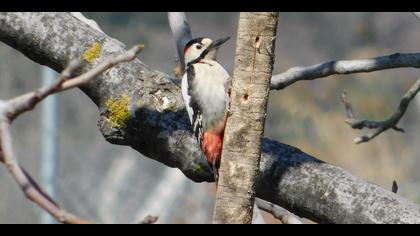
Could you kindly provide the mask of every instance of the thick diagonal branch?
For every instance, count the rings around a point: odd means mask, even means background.
[[[99,127],[106,140],[112,143],[130,146],[143,154],[168,166],[178,168],[190,179],[196,181],[213,181],[213,175],[193,135],[181,96],[180,88],[170,81],[172,77],[151,69],[137,59],[122,66],[117,66],[80,88],[99,108],[101,117]],[[420,223],[420,207],[413,203],[379,186],[370,183],[340,168],[323,162],[293,147],[264,138],[260,166],[260,179],[257,185],[257,197],[281,206],[300,216],[319,222],[340,223]],[[18,50],[36,62],[47,65],[60,72],[73,57],[81,55],[95,43],[101,45],[97,58],[84,66],[81,72],[88,70],[105,59],[108,54],[125,52],[124,45],[81,22],[67,13],[4,13],[0,14],[0,40]],[[115,116],[115,107],[122,108],[118,114],[123,116]]]
[[[398,123],[403,116],[407,108],[410,103],[414,98],[420,89],[420,79],[418,79],[410,88],[404,95],[401,99],[398,107],[392,116],[385,120],[381,121],[370,120],[364,119],[358,119],[355,117],[353,109],[347,97],[346,92],[341,93],[341,100],[345,106],[347,117],[346,123],[347,123],[354,129],[364,129],[362,128],[376,129],[375,131],[367,135],[365,135],[355,138],[354,141],[357,144],[369,141],[388,129],[393,129],[400,132],[405,132],[402,128],[397,127]]]

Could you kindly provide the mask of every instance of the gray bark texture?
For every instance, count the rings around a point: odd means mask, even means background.
[[[193,135],[181,96],[180,88],[171,81],[172,77],[151,69],[138,60],[116,66],[80,89],[97,105],[100,113],[99,128],[106,140],[114,144],[130,146],[144,155],[168,166],[178,168],[190,179],[197,182],[213,181],[212,172]],[[376,185],[368,182],[342,169],[321,161],[293,147],[265,138],[262,144],[262,152],[260,166],[260,176],[257,186],[257,197],[281,206],[300,216],[322,223],[420,223],[420,206]],[[0,40],[19,51],[37,63],[48,66],[60,72],[72,58],[84,55],[86,60],[82,67],[84,72],[105,59],[107,55],[124,51],[125,47],[122,43],[94,29],[67,13],[9,13],[1,12],[0,17]]]
[[[224,137],[223,149],[220,170],[213,223],[252,223],[253,209],[255,198],[261,151],[261,147],[264,131],[268,98],[274,60],[274,51],[277,25],[278,13],[263,12],[265,13],[240,13],[236,46],[235,64],[231,92],[230,105]]]

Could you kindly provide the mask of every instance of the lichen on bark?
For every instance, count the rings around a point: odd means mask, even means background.
[[[110,98],[107,102],[106,105],[108,111],[110,123],[113,128],[126,128],[127,126],[126,122],[129,120],[130,116],[129,110],[128,108],[130,100],[129,96],[125,95],[122,95],[121,98],[115,99]]]
[[[92,62],[99,57],[101,53],[101,44],[98,42],[96,42],[92,44],[92,46],[87,49],[83,54],[83,59],[90,63],[94,63]]]

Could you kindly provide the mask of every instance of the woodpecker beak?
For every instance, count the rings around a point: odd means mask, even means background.
[[[220,46],[230,39],[230,37],[226,37],[226,38],[219,39],[214,41],[209,45],[208,50],[209,51],[213,50],[217,50]]]

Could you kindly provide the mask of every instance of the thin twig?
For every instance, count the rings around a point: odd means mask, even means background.
[[[296,216],[292,213],[288,211],[287,210],[275,205],[271,202],[265,201],[259,198],[255,198],[255,202],[259,209],[263,210],[271,214],[276,218],[280,220],[283,224],[303,224],[301,220]]]
[[[62,223],[81,224],[88,223],[92,223],[82,219],[67,212],[59,207],[38,185],[33,185],[34,181],[32,178],[28,179],[28,174],[20,167],[16,158],[15,159],[14,151],[12,145],[12,140],[10,132],[10,123],[2,119],[0,126],[1,132],[1,144],[3,152],[3,157],[4,163],[9,171],[15,179],[27,198],[33,201],[50,214],[58,221]]]
[[[395,68],[408,67],[420,68],[420,53],[395,53],[395,54],[367,59],[353,60],[347,60],[331,61],[306,67],[294,67],[280,74],[273,76],[271,82],[271,89],[283,89],[292,84],[298,81],[305,80],[312,80],[327,77],[336,74],[347,74],[377,71]]]
[[[347,117],[346,123],[347,123],[354,129],[364,129],[362,128],[377,129],[370,134],[355,138],[354,141],[357,144],[369,141],[390,128],[400,132],[404,132],[405,131],[397,126],[399,121],[403,116],[408,106],[420,89],[420,79],[418,79],[403,96],[397,109],[392,116],[387,119],[382,121],[378,121],[361,119],[356,119],[354,112],[350,103],[348,100],[347,95],[345,91],[341,94],[341,100],[345,106]]]
[[[11,123],[21,114],[34,108],[40,102],[49,95],[79,86],[92,80],[100,74],[118,63],[133,60],[137,54],[143,49],[144,45],[138,45],[123,54],[110,57],[89,71],[75,78],[71,78],[73,71],[77,69],[80,65],[80,61],[76,60],[71,61],[68,66],[61,74],[61,78],[53,85],[23,95],[6,101],[0,101],[0,161],[4,163],[11,174],[15,179],[27,198],[31,200],[45,210],[59,222],[75,224],[91,223],[67,212],[58,205],[36,182],[19,164],[14,152],[13,146],[13,142],[10,130]]]
[[[7,101],[7,116],[10,120],[14,120],[18,116],[24,112],[31,110],[41,101],[46,97],[52,94],[80,86],[94,79],[103,72],[119,63],[133,60],[138,53],[145,47],[141,44],[135,46],[123,54],[109,57],[95,67],[83,74],[73,78],[70,78],[73,72],[81,63],[79,60],[72,60],[66,68],[62,72],[59,80],[51,86],[41,88],[36,91],[25,94],[11,99]]]
[[[116,65],[123,62],[127,62],[133,60],[136,56],[139,53],[143,50],[145,46],[143,44],[139,44],[122,54],[114,56],[109,57],[101,63],[85,73],[79,76],[65,81],[62,85],[60,92],[66,90],[79,86],[88,82],[103,72]]]

